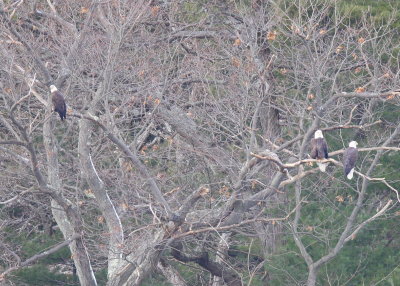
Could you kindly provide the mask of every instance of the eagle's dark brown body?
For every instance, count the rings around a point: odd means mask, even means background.
[[[328,149],[327,144],[324,138],[315,138],[311,140],[311,145],[312,147],[310,156],[314,159],[326,159],[329,157],[328,154]]]
[[[346,149],[344,153],[343,160],[344,174],[350,181],[353,177],[354,170],[358,156],[358,152],[357,147],[358,143],[355,141],[351,141],[348,148]]]
[[[66,104],[63,95],[54,87],[52,90],[52,102],[54,107],[54,111],[58,113],[62,121],[63,120],[66,118]]]
[[[328,147],[325,139],[324,138],[321,130],[317,130],[314,137],[316,137],[311,140],[311,155],[310,153],[311,158],[320,160],[327,159],[329,158],[328,153]],[[325,172],[328,165],[328,163],[317,162],[317,166],[318,165],[321,172]]]

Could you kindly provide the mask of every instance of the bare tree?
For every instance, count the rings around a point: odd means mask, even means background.
[[[152,273],[158,272],[173,285],[207,284],[212,285],[251,285],[256,274],[268,279],[262,272],[266,258],[279,254],[278,247],[292,238],[308,271],[300,277],[290,277],[298,284],[316,285],[322,267],[330,262],[370,222],[389,213],[399,201],[398,191],[380,165],[384,155],[399,152],[400,125],[397,117],[385,117],[385,110],[399,110],[399,60],[395,50],[400,47],[389,17],[386,23],[375,23],[367,12],[353,24],[335,1],[215,1],[68,1],[54,2],[50,1],[1,1],[1,69],[0,132],[1,204],[11,209],[19,205],[25,210],[21,216],[0,216],[0,247],[5,250],[0,259],[6,267],[0,279],[6,280],[13,271],[29,265],[67,245],[81,285],[97,285],[96,271],[107,269],[107,285],[139,285]],[[19,227],[21,231],[36,231],[37,225],[43,225],[50,236],[57,227],[65,239],[46,251],[21,260],[21,250],[7,240],[6,227]],[[317,129],[322,129],[330,145],[329,167],[326,174],[311,165],[317,161],[308,157],[310,140]],[[352,138],[359,140],[361,157],[357,163],[355,181],[347,182],[341,171],[340,157]],[[61,123],[52,111],[49,84],[55,84],[65,96],[68,105],[67,120]],[[321,219],[320,225],[309,225],[312,208],[340,210],[334,202],[344,202],[343,191],[351,193],[342,211]],[[198,281],[185,281],[178,265],[198,273]],[[372,182],[379,184],[383,193],[371,194],[367,191]],[[252,250],[253,241],[260,242],[262,253],[254,254]],[[249,243],[247,253],[239,252],[237,245]]]

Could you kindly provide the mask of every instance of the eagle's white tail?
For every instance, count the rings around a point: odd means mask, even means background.
[[[350,181],[353,177],[354,171],[354,168],[352,168],[348,174],[347,177]]]
[[[317,166],[318,165],[321,172],[325,172],[326,170],[326,168],[328,164],[326,163],[321,163],[317,162]]]

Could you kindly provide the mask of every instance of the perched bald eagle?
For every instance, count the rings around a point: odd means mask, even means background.
[[[353,177],[354,169],[358,156],[358,152],[357,147],[358,143],[356,141],[352,141],[349,143],[349,147],[345,150],[343,160],[344,173],[350,181]]]
[[[311,158],[316,159],[328,159],[328,147],[325,139],[324,138],[321,130],[317,130],[315,133],[314,137],[311,141],[311,155],[310,153]],[[318,165],[321,172],[325,172],[327,167],[328,163],[323,163],[317,162],[317,166]]]
[[[56,86],[52,85],[50,86],[50,90],[52,94],[52,102],[54,106],[54,111],[58,113],[62,121],[63,120],[66,118],[66,106],[64,98],[62,94],[58,90]]]

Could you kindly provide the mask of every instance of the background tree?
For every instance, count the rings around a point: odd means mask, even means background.
[[[106,3],[95,1],[32,1],[1,1],[1,71],[0,140],[1,196],[0,215],[1,279],[7,283],[53,285],[56,279],[58,284],[97,285],[300,285],[397,283],[400,279],[397,232],[398,214],[399,102],[399,72],[398,3],[330,1],[260,1],[111,1]],[[310,140],[317,129],[323,130],[331,151],[327,173],[321,173],[308,156]],[[351,140],[358,140],[360,154],[353,181],[345,180],[340,162],[343,151]],[[62,123],[52,111],[50,89],[52,83],[65,95],[68,107],[67,120]]]

